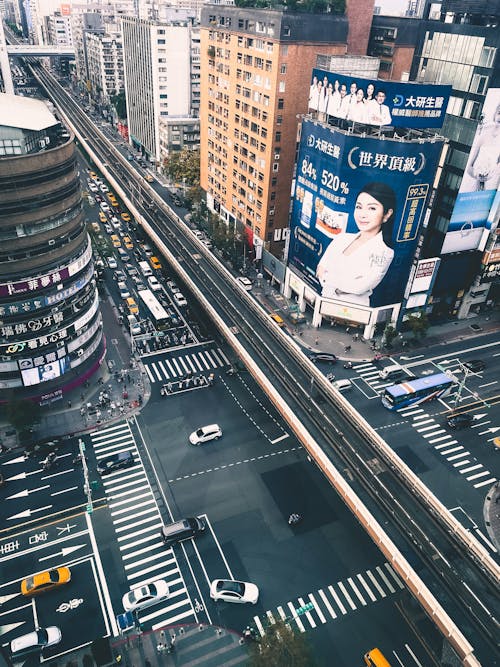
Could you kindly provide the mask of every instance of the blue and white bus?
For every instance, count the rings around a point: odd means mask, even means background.
[[[448,395],[451,391],[454,385],[454,380],[444,373],[439,373],[406,381],[386,387],[382,399],[383,406],[391,410],[396,410],[414,404],[422,403]]]

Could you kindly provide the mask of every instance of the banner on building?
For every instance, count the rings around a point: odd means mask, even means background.
[[[328,117],[377,126],[387,126],[424,129],[429,128],[440,128],[443,123],[452,87],[448,85],[423,84],[408,82],[366,79],[355,76],[348,76],[318,69],[313,69],[309,95],[309,110],[318,113],[320,119],[325,121]]]
[[[368,307],[378,307],[401,302],[413,262],[418,239],[442,146],[442,141],[421,143],[366,138],[345,134],[327,126],[305,120],[303,124],[290,228],[288,263],[321,296],[333,301]]]
[[[500,180],[500,87],[488,90],[483,107],[482,119],[477,129],[462,180],[443,245],[441,254],[480,249],[483,232],[491,228],[491,209],[493,208]]]

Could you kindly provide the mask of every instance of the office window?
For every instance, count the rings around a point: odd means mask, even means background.
[[[277,142],[281,142],[281,132],[279,131],[278,130],[275,134],[275,141]],[[279,153],[278,149],[275,149],[277,153],[278,151]]]
[[[287,56],[288,54],[288,45],[281,45],[281,55],[283,56]]]
[[[279,87],[278,92],[282,93],[285,92],[285,81],[280,81],[279,83]]]
[[[280,110],[284,109],[284,100],[283,98],[279,98],[278,101],[278,109],[280,109]]]
[[[287,65],[286,63],[282,63],[280,67],[280,74],[286,74],[287,70]]]

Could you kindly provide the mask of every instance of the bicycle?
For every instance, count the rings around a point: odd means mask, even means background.
[[[198,601],[199,600],[195,598],[194,603],[194,609],[196,613],[200,613],[200,612],[204,611],[204,605]]]

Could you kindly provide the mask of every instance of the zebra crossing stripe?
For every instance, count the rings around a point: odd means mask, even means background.
[[[485,472],[478,473],[474,475],[467,477],[467,481],[471,481],[478,478],[483,477],[487,475],[491,475],[492,474],[488,471],[483,471]]]
[[[479,469],[483,467],[482,464],[477,464],[475,465],[474,465],[459,471],[462,474],[464,474],[471,471]]]
[[[130,503],[130,498],[125,498],[125,499],[115,502],[107,504],[110,509],[121,506],[122,505]],[[138,500],[142,498],[149,498],[151,497],[151,493],[147,486],[144,486],[148,490],[144,493],[140,494],[134,494],[134,501]],[[129,494],[132,492],[128,492]]]
[[[307,618],[312,628],[316,628],[316,623],[313,618],[310,612],[306,612],[305,615]],[[301,607],[305,606],[306,603],[302,597],[298,598],[298,600]]]
[[[322,589],[319,589],[318,593],[322,599],[324,604],[328,610],[332,618],[337,618],[337,615],[334,610],[327,598],[326,595]]]
[[[229,365],[230,363],[228,359],[224,353],[220,348],[217,348],[217,350],[220,355],[222,359],[225,364]]]
[[[133,489],[119,493],[116,493],[112,492],[108,494],[107,495],[108,499],[112,500],[124,497],[132,494],[136,494],[139,491],[145,490],[150,488],[148,484],[144,484],[143,486],[139,487],[134,487],[134,489]],[[111,504],[110,507],[112,506]]]
[[[361,574],[356,574],[357,578],[361,584],[372,601],[372,602],[376,602],[376,597],[366,583]]]
[[[201,364],[199,360],[197,355],[192,355],[193,359],[195,363],[198,367],[199,371],[203,371],[204,369]]]
[[[161,522],[155,526],[151,526],[138,531],[136,531],[122,537],[117,538],[117,541],[123,541],[137,536],[147,534],[145,533],[150,533],[154,530],[155,532],[148,537],[148,541],[153,539],[158,540],[158,534],[155,529],[159,529],[162,525]],[[136,543],[131,543],[134,544]]]
[[[470,460],[468,459],[463,460],[465,461],[460,461],[456,463],[452,464],[454,465],[452,466],[457,468],[470,463]]]
[[[343,615],[347,614],[347,611],[336,592],[333,587],[333,586],[329,585],[328,588],[332,596],[336,602],[339,608]]]
[[[160,361],[158,362],[161,369],[165,378],[166,379],[168,380],[169,379],[169,375],[167,371],[164,366],[162,361]]]
[[[165,362],[167,365],[173,378],[177,377],[177,373],[174,369],[172,365],[168,359],[165,359]]]
[[[450,449],[441,451],[440,454],[445,456],[452,453],[463,450],[464,449],[463,446],[456,446],[458,447],[453,447]]]
[[[416,430],[420,433],[435,429],[437,425],[434,421],[432,419],[428,421],[434,422],[432,425],[428,426],[423,427],[425,428],[420,428],[420,423],[416,425],[413,425],[418,429]],[[423,422],[421,423],[425,423],[427,422]]]
[[[483,486],[491,484],[497,481],[495,477],[491,477],[491,478],[473,485],[475,489],[476,488],[479,488]]]
[[[379,574],[389,589],[391,593],[395,593],[395,589],[385,575],[381,567],[377,565],[376,569]]]
[[[156,381],[151,372],[148,365],[145,365],[145,369],[149,377],[149,378],[152,383],[155,383]]]
[[[352,610],[356,610],[356,606],[352,600],[345,586],[342,582],[337,582],[337,586],[339,587],[348,603],[351,607]]]
[[[385,592],[376,579],[373,574],[370,570],[367,570],[366,573],[370,579],[373,585],[375,586],[382,598],[386,598],[386,594]]]
[[[183,374],[182,370],[181,370],[176,358],[172,358],[172,363],[174,364],[177,371],[177,374],[180,376],[184,375]]]
[[[157,534],[152,534],[147,537],[136,540],[133,542],[119,546],[120,552],[145,543],[150,542],[153,540],[158,540]],[[131,537],[127,535],[117,539],[118,542],[123,541]],[[161,522],[157,524],[158,530],[163,524]],[[145,530],[144,533],[149,531]],[[121,557],[124,558],[124,556]]]
[[[212,358],[213,350],[207,350],[206,353],[207,356],[214,370],[218,368],[218,363]]]
[[[448,457],[447,461],[453,461],[459,458],[470,455],[470,452],[466,450],[463,451],[463,452],[459,454],[455,454],[454,456]]]
[[[122,526],[115,526],[115,533],[122,533],[130,529],[140,526],[144,526],[152,521],[156,521],[158,517],[154,516],[151,516],[147,518],[142,517],[140,520],[133,523],[126,523]],[[122,522],[126,521],[126,519],[119,520]]]
[[[273,615],[271,611],[268,610],[266,613],[268,620],[270,624],[275,624],[276,622]]]
[[[313,594],[309,594],[309,598],[313,604],[316,612],[322,623],[326,623],[327,621],[325,617],[315,599]]]
[[[183,358],[184,357],[177,357],[177,359],[184,368],[184,373],[190,373],[191,369],[187,366]]]
[[[220,359],[218,356],[217,352],[214,348],[213,350],[212,348],[211,353],[215,359],[218,365],[219,366],[223,366],[224,364]]]
[[[192,361],[190,357],[190,355],[186,355],[186,357],[185,358],[190,367],[192,372],[197,372],[197,370]]]
[[[153,369],[155,372],[159,381],[163,380],[162,379],[162,377],[156,366],[156,365],[153,361],[152,365]]]
[[[140,561],[127,564],[124,567],[125,571],[132,569],[136,567],[140,564],[144,564],[148,562],[152,562],[154,560],[160,560],[165,561],[165,551],[162,549],[155,554],[151,555],[140,560]],[[151,550],[148,547],[147,549],[139,550],[142,552],[147,552]],[[136,556],[139,552],[135,552]]]
[[[303,624],[300,618],[297,614],[295,608],[291,602],[288,602],[287,604],[291,612],[292,616],[301,632],[305,632],[305,629]]]
[[[398,576],[389,563],[386,562],[384,565],[387,570],[394,580],[399,587],[400,589],[404,589],[404,585],[401,581]]]
[[[202,370],[208,369],[207,370],[211,369],[205,358],[203,351],[200,351],[198,357],[203,363],[205,367],[206,368]]]
[[[278,606],[277,609],[279,615],[282,621],[285,621],[286,617],[286,615],[282,607],[283,606]]]
[[[254,621],[259,633],[260,633],[261,636],[264,636],[265,632],[264,628],[258,616],[254,616]]]
[[[347,580],[349,584],[360,601],[363,606],[367,606],[367,603],[359,591],[352,578],[349,577]]]
[[[147,507],[148,509],[137,512],[130,514],[130,507],[128,508],[121,509],[115,512],[112,512],[111,515],[117,516],[123,514],[127,515],[121,519],[119,518],[113,521],[113,523],[119,524],[125,521],[132,520],[142,515],[149,514],[151,511],[151,505],[154,505],[154,499],[149,500],[134,506],[134,510],[141,507]]]

